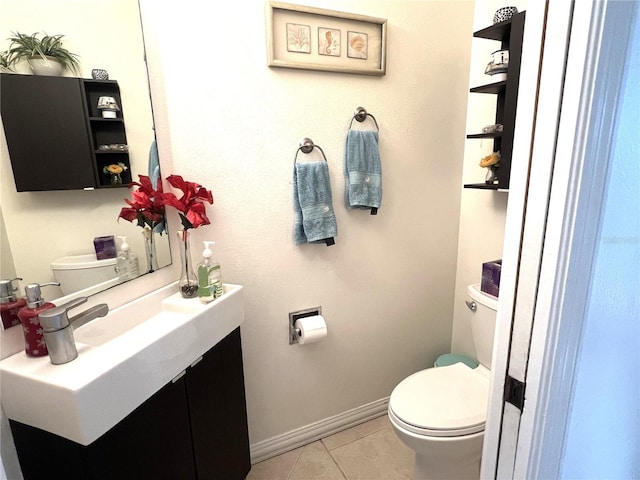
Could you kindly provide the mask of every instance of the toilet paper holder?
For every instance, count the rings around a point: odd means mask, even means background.
[[[298,319],[308,317],[314,316],[322,314],[322,309],[319,305],[318,307],[314,307],[296,311],[289,313],[289,346],[295,343],[299,343],[300,331],[295,328],[295,324]]]

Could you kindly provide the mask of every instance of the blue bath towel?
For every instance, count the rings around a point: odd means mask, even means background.
[[[307,163],[296,163],[294,167],[293,180],[294,226],[294,240],[297,245],[322,241],[328,246],[334,244],[334,238],[337,234],[337,225],[332,203],[332,198],[328,166],[326,161]]]
[[[371,208],[371,215],[376,214],[381,204],[382,192],[382,175],[381,162],[378,147],[378,132],[369,130],[365,131],[355,130],[349,130],[346,141],[345,156],[345,170],[346,178],[345,199],[347,207],[354,208]]]

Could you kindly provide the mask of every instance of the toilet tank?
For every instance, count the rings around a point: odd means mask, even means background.
[[[475,310],[469,307],[468,312],[470,316],[470,320],[474,345],[476,350],[477,360],[484,366],[489,369],[491,368],[492,354],[494,339],[498,298],[481,291],[480,284],[476,284],[468,286],[467,293],[468,294],[467,305],[475,304]]]
[[[63,295],[67,295],[74,292],[117,278],[117,274],[115,270],[116,262],[115,258],[101,260],[97,260],[95,253],[90,254],[76,255],[63,257],[51,263],[51,268],[55,278],[60,284]]]

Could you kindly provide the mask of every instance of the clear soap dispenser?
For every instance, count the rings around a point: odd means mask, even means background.
[[[132,251],[130,249],[126,236],[119,236],[122,242],[119,253],[116,260],[116,271],[120,280],[128,280],[136,278],[139,276],[139,265],[137,255]]]
[[[56,307],[53,303],[47,302],[43,299],[41,292],[41,287],[53,285],[59,286],[59,282],[49,282],[41,284],[35,283],[29,284],[25,287],[26,301],[26,306],[19,310],[18,315],[23,327],[25,342],[25,351],[28,356],[36,357],[48,355],[48,351],[46,345],[43,334],[43,330],[38,317],[39,313],[45,310]]]
[[[202,254],[202,260],[198,267],[198,297],[202,303],[208,303],[219,297],[223,294],[223,289],[220,264],[212,258],[213,254],[210,246],[216,243],[212,241],[204,241],[204,250]]]

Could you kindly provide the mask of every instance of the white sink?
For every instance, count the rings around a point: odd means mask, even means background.
[[[61,365],[52,365],[47,357],[32,358],[21,352],[0,361],[1,401],[8,418],[54,433],[87,446],[101,436],[235,329],[245,320],[241,285],[224,284],[224,296],[206,305],[201,304],[197,299],[182,299],[173,283],[113,310],[107,316],[96,319],[76,329],[74,335],[79,355],[74,361]],[[80,306],[71,311],[72,315],[83,311]]]

